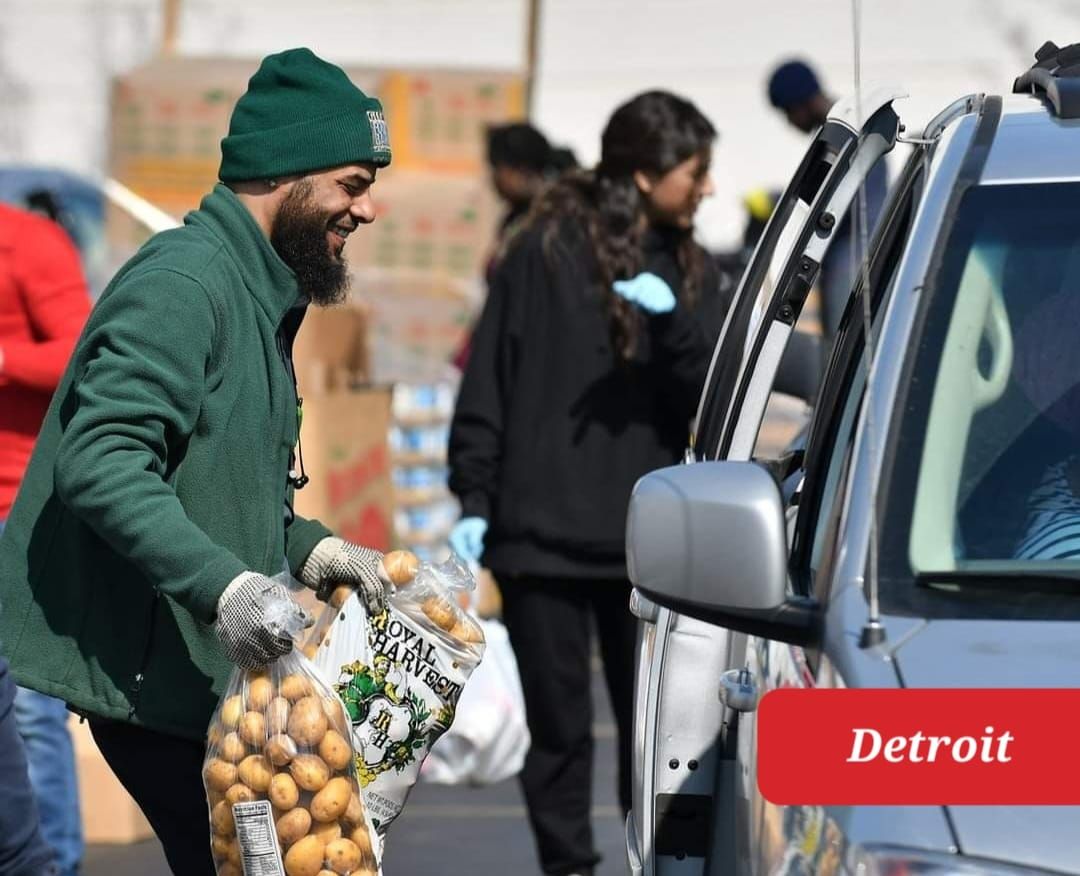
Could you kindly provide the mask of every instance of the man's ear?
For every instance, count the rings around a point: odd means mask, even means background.
[[[642,194],[650,194],[655,184],[655,178],[650,174],[641,170],[633,172],[633,179],[637,187]]]

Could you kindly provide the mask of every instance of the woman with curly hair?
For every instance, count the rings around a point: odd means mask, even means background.
[[[589,656],[594,625],[618,727],[620,802],[629,810],[635,625],[630,611],[623,531],[632,486],[643,473],[679,461],[728,302],[720,299],[715,266],[692,236],[699,201],[713,192],[709,172],[716,129],[693,104],[670,93],[651,90],[617,108],[603,132],[601,161],[593,171],[570,173],[541,195],[496,271],[461,387],[450,436],[450,483],[464,510],[450,538],[455,551],[490,568],[501,586],[505,622],[519,663],[532,742],[521,779],[542,866],[550,874],[587,874],[599,862],[590,825],[592,746]]]

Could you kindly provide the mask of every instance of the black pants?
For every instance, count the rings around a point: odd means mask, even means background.
[[[205,751],[204,743],[155,732],[126,723],[90,718],[91,732],[106,762],[146,816],[162,845],[170,868],[178,876],[216,876],[211,854],[208,809],[201,774]]]
[[[543,872],[561,874],[590,871],[601,858],[594,847],[590,814],[592,799],[592,706],[590,684],[590,622],[595,623],[607,684],[617,723],[619,796],[624,813],[629,810],[631,799],[631,748],[636,623],[628,608],[630,585],[625,581],[588,581],[513,577],[495,572],[503,598],[503,617],[519,665],[532,744],[520,777]]]

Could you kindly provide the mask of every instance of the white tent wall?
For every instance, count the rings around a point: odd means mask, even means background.
[[[714,120],[722,135],[714,160],[717,195],[703,208],[701,228],[705,242],[719,246],[736,242],[743,222],[738,197],[754,186],[780,187],[798,159],[804,139],[767,106],[764,91],[768,70],[779,59],[800,55],[815,62],[830,93],[850,91],[853,71],[851,5],[847,0],[772,0],[754,5],[723,0],[539,0],[541,12],[534,120],[556,142],[571,146],[583,162],[595,161],[603,122],[617,104],[642,88],[663,87],[689,96]],[[155,55],[161,45],[162,0],[0,0],[0,162],[50,163],[94,176],[102,172],[106,155],[108,80]],[[517,69],[524,64],[529,2],[516,0],[179,0],[178,53],[254,57],[300,43],[342,63]],[[1007,91],[1038,45],[1050,37],[1063,44],[1077,37],[1080,8],[1073,0],[906,0],[863,0],[862,82],[895,82],[912,95],[899,107],[912,132],[950,99],[977,90]]]

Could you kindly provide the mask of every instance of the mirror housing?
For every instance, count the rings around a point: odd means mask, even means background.
[[[788,596],[786,525],[778,486],[766,470],[752,462],[713,461],[662,468],[642,477],[634,487],[627,522],[627,561],[631,582],[650,599],[667,608],[733,630],[806,645],[815,638],[821,614],[815,601]]]

